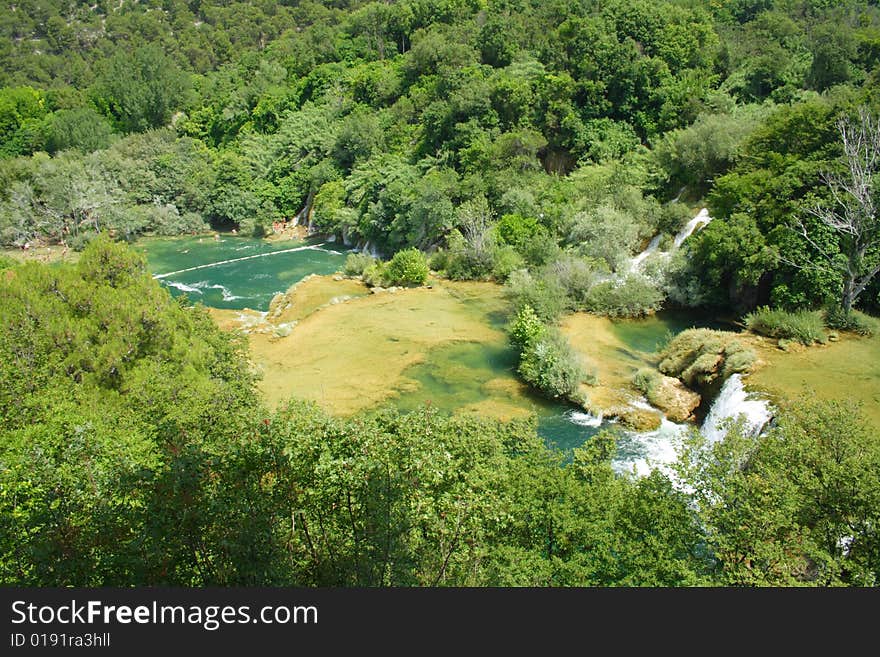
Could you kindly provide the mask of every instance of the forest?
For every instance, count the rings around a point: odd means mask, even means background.
[[[48,246],[80,253],[77,261],[50,265],[0,258],[0,583],[30,586],[219,585],[350,586],[874,586],[880,572],[880,437],[857,405],[845,400],[784,404],[769,431],[754,437],[734,422],[718,443],[692,432],[673,471],[632,478],[611,468],[616,436],[605,430],[566,457],[543,444],[533,421],[387,409],[341,418],[299,399],[271,409],[259,395],[244,336],[219,330],[203,306],[170,296],[131,247],[142,237],[225,233],[264,237],[282,223],[357,249],[343,272],[376,287],[422,285],[433,274],[453,281],[491,281],[504,286],[520,378],[548,397],[582,404],[580,384],[589,379],[557,324],[571,312],[630,319],[674,307],[736,318],[757,334],[811,346],[841,332],[876,335],[880,296],[880,218],[877,214],[880,143],[880,6],[864,0],[619,0],[189,1],[23,0],[0,10],[0,246],[15,254]],[[712,221],[678,245],[676,238],[702,206]],[[755,356],[729,350],[723,374],[747,371]],[[684,379],[704,365],[684,361],[664,374]],[[654,239],[659,248],[636,267],[632,259]],[[656,375],[643,373],[639,383],[650,400]]]

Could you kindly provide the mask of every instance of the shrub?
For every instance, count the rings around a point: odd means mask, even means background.
[[[523,259],[516,250],[512,247],[505,245],[494,249],[493,254],[492,277],[497,281],[506,281],[512,272],[522,268],[525,263]]]
[[[366,285],[373,287],[385,285],[385,269],[386,265],[380,260],[375,260],[362,272],[363,280]]]
[[[566,290],[556,278],[551,276],[533,277],[526,269],[513,271],[508,278],[505,288],[505,292],[518,310],[529,305],[544,322],[551,322],[557,319],[569,306],[569,300],[566,294]]]
[[[618,271],[625,265],[631,252],[635,249],[639,241],[640,225],[633,215],[606,203],[591,211],[578,213],[575,217],[568,238],[571,244],[575,244],[582,254],[592,258],[605,260],[610,269]]]
[[[488,248],[478,247],[470,245],[458,231],[453,231],[447,239],[448,249],[445,253],[445,264],[443,268],[450,279],[457,280],[481,280],[488,279],[492,274],[494,264],[493,251]]]
[[[577,393],[580,383],[588,380],[588,376],[578,357],[566,340],[558,331],[547,329],[541,337],[527,346],[522,353],[518,371],[525,381],[551,398],[573,398]]]
[[[805,345],[810,345],[815,342],[824,343],[828,340],[824,330],[824,323],[820,313],[811,311],[786,312],[782,310],[772,309],[765,306],[757,309],[745,316],[745,323],[749,330],[769,337],[794,339]]]
[[[660,363],[658,368],[663,374],[679,378],[686,384],[691,386],[708,384],[718,379],[724,379],[734,373],[742,373],[750,371],[756,359],[756,354],[736,339],[736,334],[708,329],[688,329],[675,336],[660,352]]]
[[[745,373],[750,372],[757,358],[756,354],[753,350],[744,348],[734,353],[729,352],[730,347],[734,344],[739,345],[739,342],[729,344],[722,370],[722,378],[726,379],[731,375],[735,373]]]
[[[846,313],[841,307],[833,307],[826,310],[825,315],[825,323],[830,328],[854,332],[860,335],[869,336],[876,334],[880,327],[877,319],[855,310]]]
[[[428,280],[429,269],[425,255],[419,250],[415,248],[409,248],[396,253],[386,266],[384,272],[384,279],[387,285],[422,285]]]
[[[639,317],[652,313],[661,307],[663,300],[663,294],[651,281],[641,276],[627,276],[623,281],[609,280],[594,285],[587,294],[584,305],[587,310],[595,313],[612,317]]]
[[[375,262],[375,258],[365,253],[352,253],[347,256],[343,269],[344,274],[348,276],[359,276],[363,275],[366,269]]]
[[[544,276],[554,278],[563,289],[568,299],[567,305],[570,310],[581,310],[585,309],[589,292],[593,285],[595,279],[594,268],[596,263],[567,254],[544,267]]]
[[[541,338],[545,331],[545,327],[531,306],[525,305],[519,311],[509,330],[509,334],[512,341],[519,351],[523,351],[528,345],[532,344]]]
[[[633,386],[644,394],[648,401],[653,404],[656,397],[656,392],[661,380],[661,374],[655,370],[648,368],[641,368],[633,375],[632,382]]]

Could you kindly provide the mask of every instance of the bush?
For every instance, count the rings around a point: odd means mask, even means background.
[[[545,327],[531,306],[525,305],[519,311],[509,330],[509,334],[512,342],[521,353],[528,346],[541,338],[545,331]]]
[[[558,331],[546,329],[540,338],[527,345],[522,353],[518,371],[525,381],[539,390],[550,398],[575,398],[580,383],[590,379],[576,354],[563,336]]]
[[[432,258],[432,264],[445,265],[439,269],[444,270],[447,277],[453,280],[484,280],[491,277],[494,265],[493,252],[487,248],[477,248],[470,245],[457,230],[451,233],[447,239],[448,249],[443,256],[438,255]]]
[[[343,269],[344,274],[348,276],[360,276],[364,274],[365,270],[371,266],[375,262],[375,258],[365,253],[352,253],[347,256]]]
[[[660,352],[660,363],[658,368],[663,374],[679,378],[688,386],[705,385],[719,379],[724,379],[734,373],[744,373],[750,371],[757,357],[753,351],[745,347],[732,333],[707,329],[688,329],[675,336]]]
[[[569,301],[564,286],[553,276],[544,276],[539,278],[533,277],[526,269],[511,272],[505,287],[505,292],[518,310],[529,305],[544,322],[554,322],[569,306]]]
[[[494,249],[493,254],[493,258],[492,277],[497,281],[506,281],[512,272],[522,268],[525,264],[524,260],[514,248],[509,246],[502,246]]]
[[[606,315],[612,317],[638,317],[647,315],[657,310],[661,307],[664,297],[662,292],[649,280],[641,276],[627,276],[623,281],[609,280],[594,285],[587,294],[584,305],[586,309],[597,314]]]
[[[757,359],[757,355],[753,350],[746,347],[738,340],[731,340],[725,345],[724,352],[724,363],[722,371],[722,378],[726,378],[735,373],[747,373],[751,371]]]
[[[759,334],[771,337],[793,339],[798,341],[805,345],[810,345],[816,342],[824,344],[827,340],[824,323],[820,313],[811,311],[786,312],[782,310],[772,309],[765,306],[757,309],[745,316],[745,323],[749,330]]]
[[[595,277],[594,270],[596,263],[567,254],[544,267],[544,278],[552,277],[563,289],[568,299],[567,307],[571,310],[581,310],[585,309],[589,292],[594,283]]]
[[[661,381],[661,374],[655,370],[648,368],[641,368],[633,375],[632,382],[633,386],[644,394],[648,401],[653,404],[656,397],[657,389]]]
[[[851,310],[848,314],[840,307],[833,307],[826,310],[825,315],[825,324],[830,328],[841,330],[854,332],[860,335],[867,336],[872,336],[878,332],[878,320],[856,310]]]
[[[417,286],[425,284],[428,278],[429,270],[426,256],[419,250],[415,248],[409,248],[396,253],[385,268],[385,280],[388,285],[413,285]]]
[[[385,269],[386,265],[380,260],[375,260],[362,272],[363,280],[366,285],[373,287],[380,287],[385,285]]]

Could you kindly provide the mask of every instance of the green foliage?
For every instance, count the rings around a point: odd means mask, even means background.
[[[364,269],[362,273],[363,280],[366,285],[373,287],[383,287],[386,283],[386,263],[378,259],[376,259]]]
[[[652,152],[652,156],[657,162],[663,173],[663,182],[667,194],[677,194],[680,187],[687,187],[691,193],[703,193],[710,188],[714,179],[728,171],[740,156],[743,143],[756,128],[764,112],[758,106],[738,110],[731,114],[701,114],[691,126],[666,133]]]
[[[576,399],[580,384],[593,380],[587,374],[578,356],[572,349],[565,338],[557,330],[545,329],[537,339],[525,345],[522,351],[518,371],[524,380],[550,398]]]
[[[880,566],[876,532],[880,445],[874,432],[868,430],[861,419],[858,408],[846,403],[804,401],[785,409],[772,429],[759,438],[746,438],[734,427],[723,440],[709,446],[695,444],[682,462],[683,479],[693,490],[715,564],[713,578],[723,585],[744,586],[841,585],[876,586]]]
[[[755,221],[750,216],[735,214],[726,220],[714,221],[688,240],[688,252],[692,260],[692,266],[702,277],[705,285],[710,286],[717,298],[729,301],[734,306],[738,305],[744,289],[756,287],[765,272],[777,262],[776,251],[770,246]]]
[[[811,345],[815,343],[825,343],[827,339],[824,322],[821,313],[812,311],[787,312],[779,309],[771,309],[765,306],[759,308],[745,316],[744,321],[749,330],[762,335],[777,338],[794,339],[806,345]]]
[[[569,301],[566,290],[562,284],[557,278],[550,276],[535,277],[526,270],[522,269],[511,273],[505,285],[505,293],[513,303],[515,308],[519,309],[529,306],[544,322],[552,322],[559,318],[569,305]]]
[[[653,313],[661,307],[664,297],[663,293],[650,281],[643,276],[635,275],[628,275],[622,280],[611,280],[600,282],[593,286],[586,295],[584,302],[584,308],[594,313],[613,317],[640,317]]]
[[[855,310],[851,310],[848,314],[840,307],[834,306],[825,310],[824,323],[829,328],[853,332],[863,336],[872,336],[880,332],[880,322],[875,318]]]
[[[425,255],[417,249],[411,248],[397,252],[388,263],[384,272],[385,280],[391,285],[413,285],[417,286],[425,284],[428,278],[429,270]]]
[[[185,104],[189,86],[188,79],[157,46],[143,46],[130,53],[120,51],[111,58],[99,80],[94,93],[95,104],[111,117],[123,132],[142,131],[167,125],[173,111]]]
[[[346,258],[343,268],[343,272],[348,276],[360,276],[364,274],[365,270],[371,266],[376,259],[365,253],[350,253]]]
[[[106,119],[91,108],[80,108],[68,110],[60,110],[52,114],[48,121],[46,129],[46,147],[48,152],[53,153],[69,149],[74,149],[86,153],[107,148],[110,144],[113,132],[112,128]]]
[[[638,243],[641,229],[633,214],[609,205],[602,205],[589,212],[576,215],[569,236],[569,242],[575,245],[582,254],[591,258],[604,260],[611,271],[619,271],[625,264],[630,255],[635,249]]]
[[[41,122],[47,112],[44,94],[40,91],[28,86],[11,88],[7,87],[0,89],[0,156],[12,156],[30,154],[39,147],[41,138]]]
[[[530,305],[523,305],[517,313],[517,314],[509,329],[510,339],[520,352],[538,340],[544,335],[546,328]]]
[[[686,385],[694,387],[703,386],[725,379],[733,373],[747,373],[757,359],[757,355],[736,339],[736,334],[708,329],[686,329],[671,339],[659,353],[660,362],[657,368],[664,374],[681,379]]]
[[[632,383],[634,387],[643,393],[650,403],[654,404],[657,396],[657,392],[661,381],[661,377],[660,373],[653,369],[647,368],[641,368],[632,376]]]
[[[231,476],[234,457],[213,457],[238,443],[247,418],[258,407],[242,341],[219,331],[203,309],[178,305],[146,271],[143,260],[126,247],[103,238],[93,239],[76,266],[49,267],[31,263],[16,268],[14,276],[0,277],[0,325],[3,329],[0,341],[0,446],[4,495],[0,510],[6,530],[0,543],[0,581],[32,585],[119,584],[146,582],[187,584],[249,580],[255,574],[242,557],[251,548],[215,542],[221,534],[246,542],[244,507],[235,503]],[[190,539],[199,535],[201,545],[210,544],[212,568],[199,572],[194,565],[204,553]],[[266,558],[256,533],[250,545]],[[210,519],[224,505],[222,524]]]

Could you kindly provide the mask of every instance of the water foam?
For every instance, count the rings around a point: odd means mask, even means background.
[[[645,432],[625,431],[618,450],[624,453],[613,462],[614,469],[619,473],[628,472],[634,472],[638,476],[646,476],[654,469],[659,469],[672,477],[671,466],[678,459],[678,450],[683,440],[688,434],[690,430],[690,425],[674,423],[663,417],[659,428],[655,431]]]
[[[725,434],[725,424],[729,421],[741,418],[743,422],[743,428],[748,435],[757,436],[773,417],[773,412],[766,401],[755,397],[746,391],[740,374],[733,374],[725,382],[718,396],[714,401],[700,430],[709,442],[715,442],[722,439]]]
[[[182,291],[184,292],[202,294],[202,291],[197,287],[188,285],[181,282],[175,281],[161,281],[166,285]]]
[[[601,412],[598,416],[583,412],[571,410],[566,414],[568,418],[572,423],[580,426],[593,427],[600,427],[603,423],[603,416]]]

